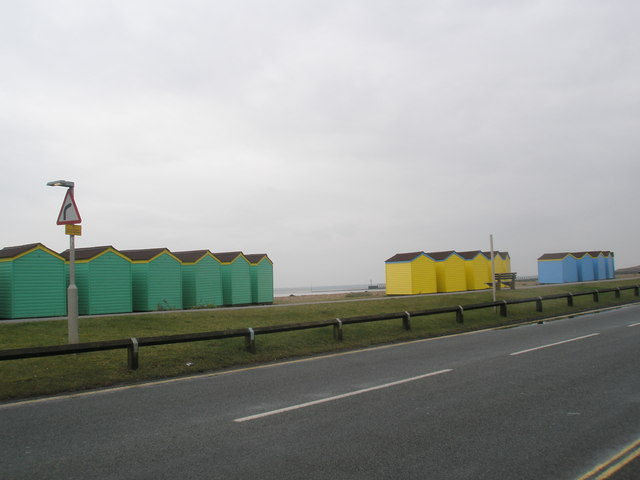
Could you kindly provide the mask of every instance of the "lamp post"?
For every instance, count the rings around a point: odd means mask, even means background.
[[[68,344],[79,343],[78,297],[78,291],[75,282],[75,235],[77,231],[68,227],[81,223],[81,219],[74,200],[74,182],[63,180],[52,181],[47,183],[48,186],[61,186],[67,188],[67,193],[63,202],[57,222],[57,224],[66,225],[66,233],[69,234],[70,241],[69,256],[69,283],[67,291],[68,334]]]

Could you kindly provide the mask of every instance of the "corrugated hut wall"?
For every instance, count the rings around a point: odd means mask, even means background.
[[[444,251],[440,252],[427,252],[426,255],[436,261],[436,268],[437,288],[438,292],[451,292],[467,290],[465,266],[465,260],[454,251]]]
[[[486,282],[490,282],[490,264],[488,270],[489,259],[479,250],[474,251],[457,252],[464,260],[467,290],[477,290],[490,288],[489,287]]]
[[[251,289],[250,264],[242,252],[238,251],[236,252],[220,252],[212,254],[221,262],[221,268],[223,292],[223,305],[244,305],[251,304],[252,300],[251,295]]]
[[[0,251],[0,318],[22,318],[60,316],[66,315],[66,286],[64,264],[64,259],[58,254],[40,243],[6,247]]]
[[[134,311],[150,311],[182,309],[182,280],[181,261],[165,248],[156,248],[154,249],[130,250],[121,250],[122,254],[131,259],[132,265],[133,307]]]
[[[274,298],[273,279],[273,263],[269,257],[265,254],[248,254],[244,255],[250,264],[251,291],[252,299],[252,303],[257,304],[268,304],[273,303]]]
[[[420,252],[414,252],[398,253],[385,261],[385,269],[386,291],[386,295],[409,295],[433,293],[437,293],[437,287],[435,261],[424,254],[421,250]]]
[[[189,308],[209,306],[219,306],[223,305],[223,293],[221,267],[220,261],[208,250],[196,250],[192,251],[171,252],[182,261],[182,272],[183,304],[184,308]]]
[[[133,311],[132,289],[132,269],[131,260],[111,246],[75,248],[75,280],[78,290],[78,312],[82,315],[89,315],[115,313],[125,313]],[[69,250],[66,250],[61,254],[65,260],[66,278],[69,282]]]

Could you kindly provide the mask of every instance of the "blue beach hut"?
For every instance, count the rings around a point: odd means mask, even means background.
[[[587,252],[576,252],[572,255],[577,258],[578,276],[578,281],[582,282],[593,281],[594,277],[593,257]]]
[[[593,259],[594,275],[594,280],[602,280],[607,278],[606,273],[606,260],[602,251],[591,251],[589,253]]]
[[[605,260],[605,273],[607,279],[611,279],[615,278],[614,252],[609,251],[604,251],[603,253]]]
[[[574,255],[570,253],[564,252],[562,253],[552,253],[544,254],[538,258],[538,283],[566,283],[578,281],[578,261]]]

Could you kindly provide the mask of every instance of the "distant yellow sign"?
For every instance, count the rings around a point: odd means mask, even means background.
[[[77,224],[66,224],[65,227],[65,234],[70,235],[82,236],[82,226]]]

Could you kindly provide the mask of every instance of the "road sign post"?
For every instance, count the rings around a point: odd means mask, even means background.
[[[69,235],[70,240],[69,257],[69,283],[67,291],[68,336],[68,344],[74,344],[79,343],[78,292],[75,282],[75,235],[81,233],[81,229],[80,224],[82,220],[76,205],[74,197],[74,182],[60,180],[46,183],[49,186],[62,186],[67,188],[67,192],[63,201],[57,221],[57,225],[65,225],[65,233]]]

